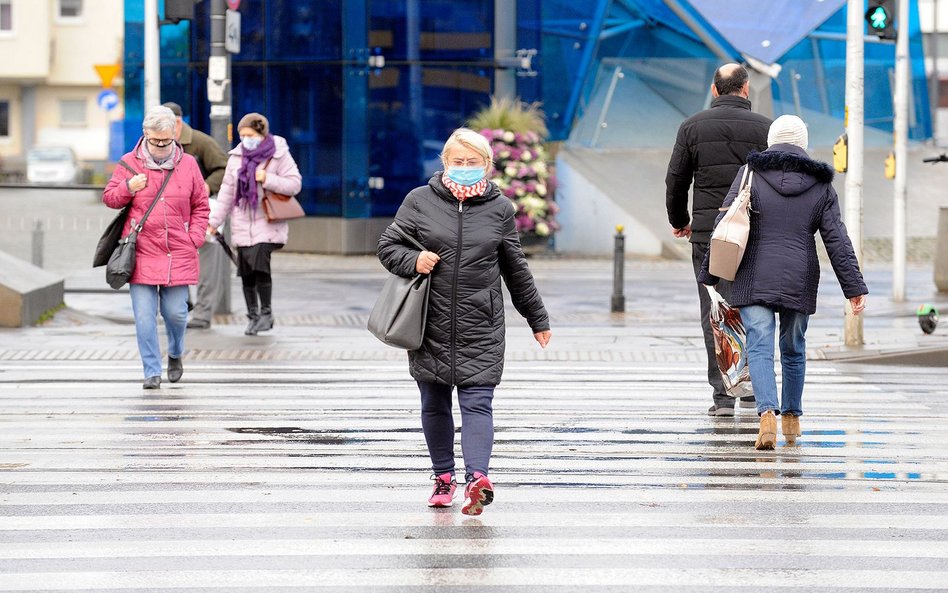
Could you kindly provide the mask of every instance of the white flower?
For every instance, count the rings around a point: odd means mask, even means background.
[[[504,174],[508,176],[509,177],[514,177],[517,175],[518,169],[513,166],[509,166],[504,169]]]
[[[546,222],[538,222],[535,226],[534,230],[537,235],[544,237],[550,235],[550,229]]]
[[[547,191],[546,187],[544,184],[540,183],[538,185],[537,183],[535,190],[538,195],[542,197],[546,195]]]
[[[502,137],[503,141],[509,144],[514,142],[515,138],[515,136],[513,132],[509,131],[505,131]]]
[[[499,159],[505,159],[509,158],[511,154],[509,150],[505,150],[500,152],[496,155]]]
[[[517,188],[519,189],[515,190],[515,194],[519,197],[525,196],[526,194],[525,190],[522,188]]]
[[[528,162],[534,158],[534,155],[528,150],[524,150],[521,155],[521,161],[526,162]]]
[[[533,164],[534,169],[539,173],[546,173],[547,169],[546,163],[542,160],[538,160],[537,162]]]

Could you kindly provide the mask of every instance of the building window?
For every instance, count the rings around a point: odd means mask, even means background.
[[[61,127],[81,127],[86,125],[86,101],[81,99],[65,99],[60,101],[60,123]]]
[[[0,137],[9,137],[9,107],[10,105],[9,101],[4,100],[0,100]]]
[[[0,0],[0,33],[5,32],[12,32],[13,28],[12,15],[12,0]]]
[[[83,16],[82,12],[83,4],[83,0],[59,0],[59,9],[58,16],[62,19],[78,19]]]

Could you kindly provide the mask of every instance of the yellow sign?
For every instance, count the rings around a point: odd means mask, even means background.
[[[846,173],[848,166],[848,136],[845,132],[835,141],[833,148],[833,162],[835,170],[840,173]]]
[[[111,88],[113,80],[120,70],[120,65],[116,64],[96,64],[94,67],[102,82],[102,86],[106,89]]]
[[[896,175],[896,163],[895,154],[891,151],[884,161],[884,174],[887,179],[894,179]]]

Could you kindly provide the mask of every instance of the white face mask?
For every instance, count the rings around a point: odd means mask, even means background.
[[[249,151],[253,151],[260,145],[263,140],[263,138],[255,136],[246,136],[241,138],[241,143],[244,149]]]

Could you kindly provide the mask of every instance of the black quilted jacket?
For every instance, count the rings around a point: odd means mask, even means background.
[[[430,251],[437,253],[441,259],[432,273],[428,318],[424,341],[420,349],[409,352],[410,372],[415,380],[462,386],[496,385],[500,382],[503,370],[505,341],[504,306],[501,283],[503,277],[515,307],[527,320],[533,333],[549,329],[548,316],[521,248],[514,221],[515,207],[492,182],[484,195],[459,202],[442,183],[439,171],[423,186],[409,193],[396,214],[395,221]],[[389,228],[381,234],[378,245],[379,260],[390,272],[403,276],[414,276],[418,249],[406,244],[396,232]]]
[[[735,306],[764,305],[778,310],[787,309],[812,315],[816,310],[820,268],[815,242],[815,233],[820,233],[844,296],[848,298],[868,293],[847,231],[841,218],[837,195],[831,183],[835,172],[828,164],[811,159],[803,149],[789,144],[776,144],[764,152],[751,154],[748,158],[748,165],[754,173],[751,197],[751,228],[747,247],[731,289],[730,304]],[[743,171],[743,167],[737,174],[723,205],[729,206],[738,193]],[[718,279],[708,273],[708,256],[698,277],[699,282],[711,285]]]

